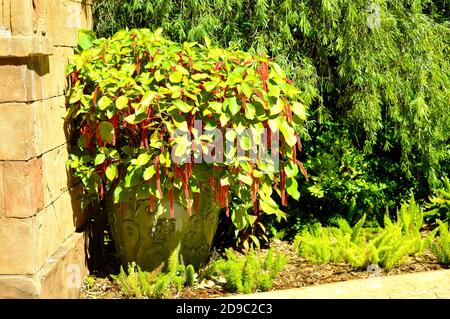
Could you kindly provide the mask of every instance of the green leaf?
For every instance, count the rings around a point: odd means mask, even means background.
[[[71,95],[70,94],[69,104],[73,104],[77,102],[82,99],[83,93],[83,88],[80,86],[77,87],[76,87],[73,89],[77,91],[75,92],[77,93],[73,94],[73,91]]]
[[[252,240],[258,249],[260,249],[260,243],[258,239],[255,235],[249,235],[249,236]]]
[[[229,117],[224,113],[222,113],[219,119],[222,127],[225,127],[229,120]]]
[[[175,100],[171,102],[173,103],[173,104],[176,108],[184,113],[187,113],[191,111],[192,107],[192,106],[185,102],[181,100]]]
[[[228,177],[224,177],[220,179],[220,182],[221,186],[231,185],[229,183],[229,181]]]
[[[220,81],[211,81],[204,83],[205,90],[208,92],[210,92],[215,89],[219,82]]]
[[[230,98],[227,98],[224,102],[225,105],[229,110],[233,116],[237,114],[240,110],[240,106],[237,101],[235,96]]]
[[[99,105],[100,110],[105,110],[108,106],[112,104],[112,100],[108,97],[107,96],[103,96],[99,99],[98,103],[98,107]]]
[[[149,154],[145,153],[139,155],[136,161],[136,165],[139,166],[143,166],[148,163],[151,158]]]
[[[187,123],[186,118],[181,115],[177,114],[173,114],[172,117],[173,122],[176,128],[184,132],[188,132],[188,127]]]
[[[145,181],[149,180],[154,176],[156,172],[155,165],[150,165],[152,166],[147,167],[145,171],[144,172],[143,177]]]
[[[300,196],[300,194],[298,190],[298,184],[295,178],[289,178],[287,179],[286,188],[287,192],[296,200],[298,200]]]
[[[140,103],[141,105],[142,106],[146,108],[147,107],[150,105],[156,96],[156,92],[151,91],[147,91],[142,98]]]
[[[111,181],[118,177],[118,170],[116,165],[114,164],[110,164],[107,168],[105,173],[106,173],[107,178]]]
[[[94,161],[94,165],[96,166],[100,165],[104,162],[106,158],[105,154],[99,153],[101,154],[97,154]]]
[[[305,120],[306,120],[306,108],[303,103],[298,102],[294,102],[292,105],[292,109],[293,113],[297,115],[300,119]]]
[[[112,144],[111,143],[113,142],[114,132],[114,128],[112,124],[110,122],[106,121],[102,121],[99,125],[100,134],[101,138],[104,142]]]
[[[241,85],[241,89],[243,93],[244,93],[247,98],[250,98],[252,96],[253,92],[253,90],[251,86],[247,82],[243,82]]]
[[[119,202],[121,198],[122,193],[123,195],[123,188],[119,185],[115,188],[114,193],[114,203],[119,203]]]
[[[94,32],[91,30],[84,29],[80,29],[78,32],[78,44],[80,48],[84,51],[87,50],[92,47],[93,43],[96,38],[95,32]]]
[[[178,83],[182,81],[183,75],[180,71],[174,71],[170,73],[169,77],[169,81],[173,83]]]
[[[160,71],[159,69],[155,71],[154,76],[157,82],[159,82],[165,78],[165,75],[161,73],[161,69]]]
[[[253,184],[253,180],[249,175],[241,173],[239,173],[238,177],[240,181],[241,181],[246,184],[250,186]]]
[[[118,97],[115,103],[117,109],[121,110],[127,107],[128,105],[129,99],[125,96],[121,95],[123,96]]]
[[[288,122],[283,119],[279,118],[279,128],[284,137],[285,140],[287,144],[291,147],[293,147],[296,143],[297,141],[293,127],[290,126]]]
[[[205,79],[209,77],[209,75],[205,73],[199,73],[191,75],[191,78],[196,81],[204,80]]]
[[[125,186],[129,188],[130,187],[136,186],[141,180],[141,175],[142,169],[141,167],[137,167],[128,172],[126,176],[125,177]]]
[[[245,106],[245,114],[246,118],[250,119],[251,120],[255,118],[255,112],[256,114],[255,108],[252,104],[248,103]]]

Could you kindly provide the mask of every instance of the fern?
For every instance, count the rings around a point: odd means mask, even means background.
[[[167,271],[164,273],[160,272],[163,265],[158,269],[152,272],[145,272],[137,265],[134,262],[129,264],[126,273],[121,266],[119,275],[112,275],[113,280],[118,284],[122,293],[129,298],[162,298],[168,295],[169,292],[172,288],[178,291],[182,290],[184,286],[192,286],[195,281],[195,272],[192,265],[185,266],[178,263],[179,247],[177,247],[170,256],[167,263]]]
[[[294,242],[294,248],[298,253],[314,263],[347,262],[356,268],[364,268],[371,264],[379,264],[385,268],[390,269],[402,264],[407,256],[422,253],[425,246],[421,236],[420,231],[423,221],[423,213],[412,196],[409,202],[402,205],[398,213],[397,222],[392,222],[386,215],[384,228],[379,227],[373,234],[373,229],[365,228],[365,214],[352,229],[345,220],[337,220],[338,227],[323,227],[319,224],[314,225],[297,236]]]
[[[429,239],[429,245],[432,251],[437,257],[439,262],[443,264],[450,265],[450,231],[448,225],[442,221],[438,221],[439,225],[437,229],[433,233],[433,238],[437,231],[439,232],[439,236],[433,241],[431,235]]]
[[[282,270],[288,261],[284,255],[275,255],[270,249],[264,257],[258,256],[251,248],[245,256],[239,256],[230,249],[226,249],[226,259],[221,258],[213,263],[206,272],[209,277],[213,279],[222,276],[225,278],[226,282],[225,286],[227,290],[231,292],[248,293],[259,291],[267,291],[271,289],[274,280]]]

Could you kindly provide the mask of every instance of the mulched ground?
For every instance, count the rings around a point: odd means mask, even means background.
[[[270,245],[274,252],[283,254],[289,257],[289,262],[274,282],[273,290],[277,290],[318,285],[355,279],[361,279],[368,278],[373,272],[355,269],[347,264],[341,263],[318,265],[312,263],[297,255],[288,242],[277,240],[273,240]],[[106,274],[100,274],[99,277],[95,277],[83,283],[81,298],[124,298],[117,284]],[[426,251],[421,257],[409,257],[405,264],[389,271],[381,269],[380,276],[387,276],[408,273],[444,269],[444,267],[438,263],[435,256]],[[232,294],[223,290],[222,285],[209,281],[204,280],[193,287],[184,289],[182,292],[172,294],[171,298],[191,299],[223,297]],[[263,249],[260,253],[264,253]]]

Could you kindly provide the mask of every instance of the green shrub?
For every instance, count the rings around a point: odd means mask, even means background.
[[[322,227],[319,223],[307,228],[295,238],[294,247],[300,255],[316,263],[339,262],[347,262],[356,268],[365,268],[371,264],[378,264],[387,269],[393,268],[403,263],[405,258],[409,256],[422,253],[425,247],[421,236],[420,229],[422,225],[423,215],[419,205],[412,198],[409,202],[402,204],[396,222],[392,222],[387,215],[385,218],[384,227],[368,228],[363,227],[366,219],[365,214],[354,227],[350,227],[348,223],[343,219],[338,220],[338,227]]]
[[[443,179],[443,187],[436,190],[435,195],[431,197],[426,205],[429,210],[425,212],[425,218],[430,221],[437,219],[440,219],[446,221],[450,221],[450,182],[446,175]]]
[[[228,291],[242,293],[249,293],[257,291],[269,291],[272,287],[273,281],[278,275],[287,263],[287,258],[283,255],[275,255],[270,249],[264,257],[258,256],[252,248],[244,256],[235,254],[232,249],[226,249],[226,259],[222,258],[214,262],[206,271],[206,275],[214,279],[221,276],[225,278],[226,282],[225,286]]]

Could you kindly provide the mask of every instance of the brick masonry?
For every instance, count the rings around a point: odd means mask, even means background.
[[[48,298],[70,298],[79,296],[78,275],[82,277],[87,274],[84,249],[84,234],[75,232],[87,221],[75,199],[81,190],[68,176],[65,164],[68,154],[64,127],[66,78],[65,73],[67,61],[77,43],[77,29],[92,27],[92,0],[0,0],[0,239],[0,298]]]

